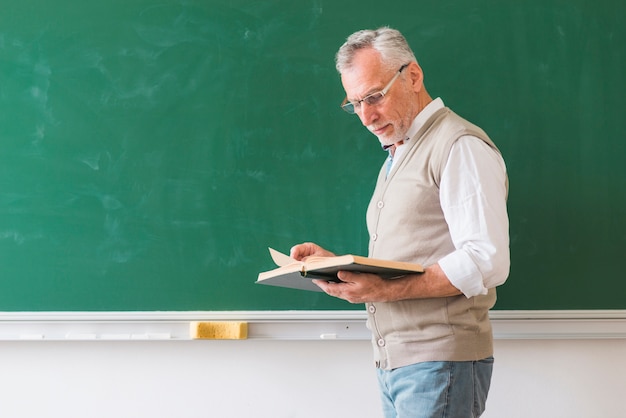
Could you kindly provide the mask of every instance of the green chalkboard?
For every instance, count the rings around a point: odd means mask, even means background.
[[[425,72],[427,89],[457,112],[483,127],[501,148],[509,168],[512,266],[509,282],[500,288],[497,309],[593,309],[626,308],[626,276],[620,263],[626,248],[626,86],[624,74],[626,67],[626,4],[619,0],[592,2],[582,0],[476,1],[391,1],[386,3],[355,1],[131,0],[88,1],[0,0],[0,311],[90,311],[362,309],[323,295],[254,285],[257,273],[273,267],[266,247],[287,251],[292,244],[311,239],[339,253],[365,254],[368,242],[363,215],[383,156],[374,137],[338,107],[344,95],[332,61],[338,45],[354,30],[388,24],[405,32]]]

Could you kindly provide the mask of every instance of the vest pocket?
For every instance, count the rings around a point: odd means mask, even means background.
[[[389,331],[402,343],[415,342],[430,341],[448,337],[454,334],[453,326],[450,323],[447,306],[447,298],[437,298],[435,299],[421,299],[402,301],[387,305],[389,309],[389,322],[391,326]],[[385,323],[379,319],[378,324]]]

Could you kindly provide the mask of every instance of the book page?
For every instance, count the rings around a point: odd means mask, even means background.
[[[300,262],[272,248],[268,248],[272,259],[275,263],[277,265],[280,267],[293,264],[301,264]]]
[[[282,267],[292,265],[306,265],[310,264],[314,265],[321,262],[328,260],[333,260],[330,262],[334,263],[341,256],[322,257],[324,256],[311,256],[307,257],[305,261],[299,261],[284,254],[270,247],[268,247],[271,257],[277,266]]]

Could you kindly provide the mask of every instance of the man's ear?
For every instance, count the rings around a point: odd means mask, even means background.
[[[416,93],[421,91],[423,88],[423,83],[424,79],[423,72],[421,68],[417,62],[411,62],[407,68],[407,71],[411,81],[413,89]]]

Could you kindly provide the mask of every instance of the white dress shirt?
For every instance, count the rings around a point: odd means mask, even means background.
[[[460,138],[453,146],[442,175],[440,186],[440,202],[456,250],[437,262],[452,284],[468,298],[480,294],[486,294],[488,289],[502,284],[508,276],[510,265],[509,242],[509,225],[506,204],[506,167],[501,155],[477,137],[468,135]],[[444,106],[443,102],[439,97],[424,108],[416,118],[408,132],[408,138],[435,112]],[[396,146],[394,163],[407,148],[406,144]]]

